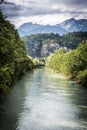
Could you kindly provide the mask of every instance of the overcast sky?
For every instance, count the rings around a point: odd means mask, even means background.
[[[15,24],[16,27],[18,27],[23,23],[27,22],[31,22],[40,24],[44,24],[44,25],[48,24],[52,25],[57,24],[65,20],[73,17],[74,18],[79,19],[83,18],[87,19],[87,0],[4,0],[8,3],[6,4],[2,4],[2,9],[3,7],[4,12],[8,17],[8,18],[11,22]]]

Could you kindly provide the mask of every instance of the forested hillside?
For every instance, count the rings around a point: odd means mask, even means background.
[[[14,25],[13,25],[7,20],[6,19],[4,15],[3,15],[1,11],[0,12],[0,100],[6,95],[13,83],[15,83],[25,72],[33,67],[33,63],[27,56],[26,49],[23,42],[20,38],[18,34],[17,29],[16,31]]]
[[[87,40],[79,44],[78,48],[75,50],[71,50],[68,52],[66,52],[62,49],[57,50],[54,54],[50,55],[47,59],[46,66],[50,68],[51,69],[52,69],[57,72],[62,73],[66,75],[70,78],[72,78],[76,80],[77,82],[81,83],[85,86],[87,86]]]
[[[83,40],[87,40],[87,32],[75,32],[67,34],[62,37],[63,46],[65,46],[70,49],[75,49],[79,46],[77,45],[80,44]]]
[[[27,49],[28,54],[33,57],[46,57],[50,55],[50,54],[55,52],[55,50],[57,50],[59,48],[72,49],[76,49],[79,43],[83,41],[83,40],[87,40],[87,32],[74,32],[72,33],[71,33],[61,36],[58,34],[52,34],[54,33],[46,34],[48,33],[42,34],[38,34],[24,37],[23,40],[24,38],[25,45]]]

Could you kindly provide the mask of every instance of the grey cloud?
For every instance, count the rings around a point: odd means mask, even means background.
[[[87,0],[50,0],[48,1],[54,3],[58,3],[71,4],[85,4],[83,5],[87,4]]]
[[[15,17],[19,16],[17,17],[24,15],[28,14],[27,15],[29,14],[26,12],[32,9],[30,6],[29,8],[19,5],[15,5],[17,4],[9,2],[5,5],[5,4],[2,5],[2,9],[5,14],[9,17]]]
[[[65,6],[70,8],[71,7],[82,8],[86,8],[87,6],[87,0],[49,0],[49,3],[50,1],[53,5],[54,3],[57,4],[65,5]]]
[[[87,0],[68,0],[69,4],[70,3],[79,4],[77,5],[81,4],[83,5],[87,4]],[[69,2],[69,1],[70,1],[71,2]]]
[[[30,1],[32,0],[27,0],[27,4],[28,3],[32,4],[36,2],[34,0]]]
[[[72,16],[75,15],[83,14],[87,13],[87,12],[82,11],[81,12],[80,7],[84,7],[84,9],[86,5],[87,7],[87,0],[84,0],[84,3],[83,0],[48,0],[47,3],[48,4],[43,5],[39,5],[39,0],[37,4],[35,1],[36,0],[29,1],[31,0],[26,0],[27,4],[25,5],[16,5],[15,3],[9,2],[5,6],[5,3],[2,7],[4,11],[9,18],[15,17],[19,17],[24,16],[24,17],[31,16],[39,15],[54,14],[71,14]],[[60,5],[61,5],[61,9],[55,9],[51,8],[53,4]],[[63,7],[66,7],[66,8],[66,9],[63,9]],[[69,8],[67,8],[67,7],[69,6]]]

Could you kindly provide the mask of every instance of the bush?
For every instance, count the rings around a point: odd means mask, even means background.
[[[78,82],[79,83],[80,83],[87,87],[87,69],[83,70],[85,71],[80,71],[77,76],[76,79]]]

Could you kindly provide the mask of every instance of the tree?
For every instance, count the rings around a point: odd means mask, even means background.
[[[28,70],[32,69],[33,65],[33,61],[28,57],[27,56],[26,49],[23,42],[19,36],[18,33],[13,24],[12,24],[7,20],[6,19],[2,12],[0,10],[0,99],[4,98],[4,96],[6,96],[8,91],[9,91],[10,88],[13,84],[15,82]]]
[[[46,63],[47,67],[51,68],[52,69],[57,72],[61,72],[65,74],[74,79],[80,83],[81,83],[86,86],[87,86],[87,40],[82,42],[81,42],[78,47],[78,48],[74,50],[70,50],[70,51],[65,53],[63,50],[59,50],[57,51],[52,55],[47,58],[47,62]]]

